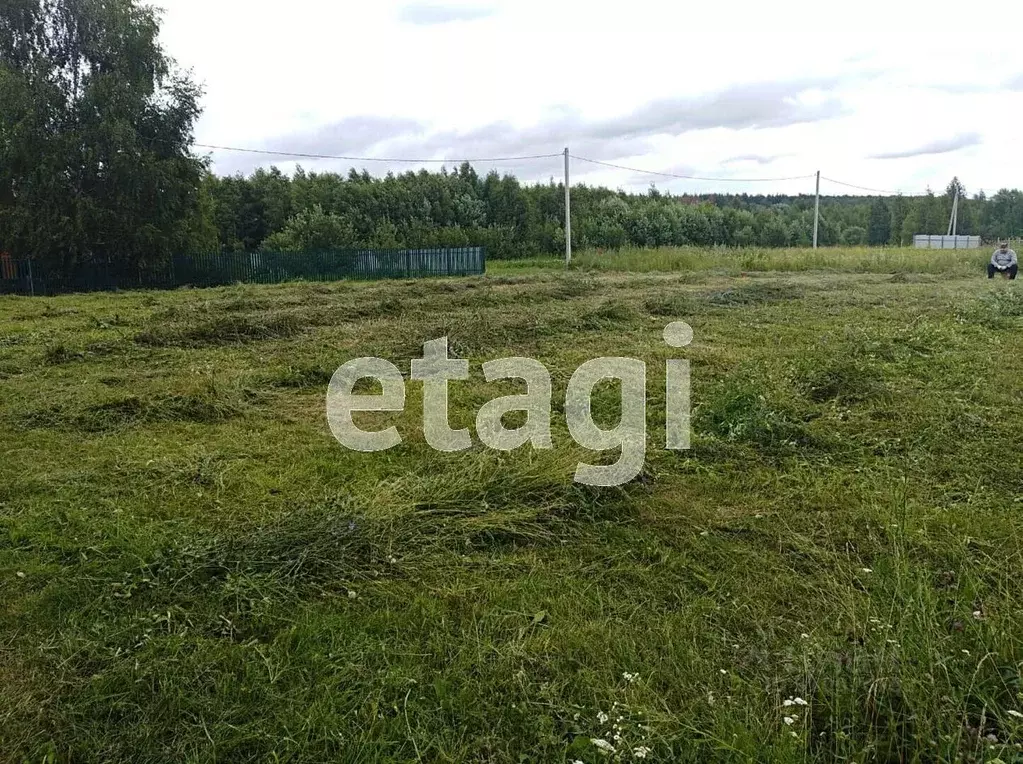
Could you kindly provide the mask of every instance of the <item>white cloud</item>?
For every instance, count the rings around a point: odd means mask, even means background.
[[[960,134],[947,138],[928,142],[912,148],[875,154],[870,156],[871,159],[902,159],[930,155],[950,153],[982,143],[982,137],[978,132]]]
[[[1023,69],[1011,49],[988,45],[990,17],[998,17],[1000,28],[1015,28],[1023,19],[1023,5],[979,0],[957,17],[953,35],[942,13],[922,14],[911,4],[864,0],[841,14],[810,0],[694,4],[647,0],[611,5],[572,0],[505,0],[446,2],[293,0],[284,6],[256,0],[164,0],[164,47],[206,84],[205,111],[196,131],[200,143],[344,155],[392,156],[556,153],[568,144],[575,153],[644,169],[692,168],[692,174],[714,177],[825,175],[876,188],[914,190],[927,185],[942,187],[956,174],[973,190],[1023,184],[1023,159],[1015,150],[1017,125],[1023,116]],[[652,177],[659,187],[682,191],[803,191],[807,182],[757,183],[667,181]],[[629,172],[575,165],[575,178],[642,190],[649,184]],[[494,166],[533,182],[561,176],[561,161],[557,158]],[[217,170],[227,172],[275,162],[285,170],[295,165],[289,160],[214,151]],[[979,139],[963,149],[886,161],[868,158],[911,151],[972,133]],[[307,168],[347,170],[350,162],[301,160]],[[369,162],[371,173],[395,169]]]
[[[400,9],[399,17],[401,21],[412,24],[425,26],[464,21],[472,21],[486,18],[494,13],[493,8],[427,3],[411,3]]]

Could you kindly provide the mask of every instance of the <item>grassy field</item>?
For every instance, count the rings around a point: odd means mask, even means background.
[[[816,761],[1023,761],[1023,410],[1023,296],[1017,283],[983,278],[978,253],[746,252],[722,267],[722,253],[666,252],[581,255],[569,273],[551,263],[501,264],[483,278],[363,284],[302,284],[0,300],[0,759],[19,761],[541,762]],[[410,381],[406,412],[371,417],[400,427],[405,443],[378,455],[347,452],[330,436],[323,399],[332,371],[354,356],[382,356],[406,372],[426,341],[446,335],[455,355],[471,360],[471,381],[451,383],[452,426],[471,426],[481,404],[516,387],[485,383],[479,362],[517,354],[539,359],[554,375],[554,450],[434,452],[421,435],[421,387]],[[583,360],[617,354],[647,361],[650,441],[644,474],[621,489],[591,489],[571,481],[576,463],[595,459],[569,439],[560,407],[568,377]],[[691,452],[663,450],[664,359],[691,359],[695,429]],[[696,340],[682,351],[666,347],[661,331],[673,319],[691,323]],[[614,422],[617,394],[607,386],[594,399],[598,419]]]
[[[611,253],[591,251],[580,253],[574,264],[581,269],[631,272],[696,271],[708,270],[736,275],[746,272],[776,271],[780,272],[831,271],[853,273],[927,273],[969,277],[983,272],[991,253],[987,250],[920,250],[909,248],[846,247],[842,248],[822,248],[816,251],[805,249],[759,249],[733,250],[697,248],[627,249]]]

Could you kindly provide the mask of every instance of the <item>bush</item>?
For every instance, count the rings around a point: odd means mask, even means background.
[[[342,216],[331,213],[326,213],[320,205],[314,205],[311,209],[300,212],[289,220],[284,230],[271,235],[263,242],[262,249],[269,251],[289,252],[316,251],[345,248],[355,246],[357,236],[352,221]]]
[[[867,235],[866,229],[858,226],[851,226],[842,231],[840,238],[842,244],[848,246],[860,246],[866,243]]]

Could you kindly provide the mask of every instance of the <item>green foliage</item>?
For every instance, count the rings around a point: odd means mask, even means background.
[[[697,430],[726,440],[738,442],[762,448],[772,452],[813,445],[813,439],[799,419],[789,408],[770,399],[763,383],[747,375],[727,380],[708,396],[707,401],[698,408],[696,418]]]
[[[843,230],[840,239],[843,246],[857,246],[865,244],[867,239],[867,232],[863,227],[857,226],[851,226]]]
[[[454,173],[418,171],[376,179],[366,174],[308,173],[300,168],[290,180],[274,170],[259,170],[250,177],[210,178],[207,183],[213,203],[222,249],[302,249],[306,238],[295,230],[310,228],[310,219],[302,217],[317,209],[315,219],[330,229],[324,216],[338,216],[336,234],[325,239],[385,248],[484,245],[491,260],[557,254],[563,251],[563,187],[553,183],[523,186],[515,178],[492,173],[481,179],[466,165]],[[573,247],[600,251],[639,247],[725,246],[774,248],[810,246],[813,229],[813,197],[726,195],[703,197],[678,196],[663,192],[633,194],[582,185],[573,187]],[[931,195],[916,199],[892,198],[890,209],[884,199],[865,197],[830,197],[822,199],[818,241],[824,246],[869,244],[879,246],[907,241],[916,233],[940,231],[946,202]],[[975,233],[979,228],[1000,229],[1006,225],[986,214],[990,206],[980,199],[960,201],[960,233]]]
[[[262,242],[262,249],[284,252],[317,251],[352,247],[356,242],[355,226],[350,220],[333,213],[325,213],[320,205],[316,204],[311,209],[300,212],[288,221],[283,230],[271,235]]]
[[[885,245],[890,244],[892,224],[892,213],[888,206],[882,198],[876,198],[871,205],[869,220],[867,228],[867,243],[871,245]]]
[[[678,272],[723,271],[736,275],[757,271],[804,272],[825,269],[835,271],[870,273],[904,273],[974,276],[983,273],[987,257],[975,250],[950,250],[905,248],[831,247],[816,250],[793,248],[766,248],[735,250],[719,248],[666,247],[654,249],[627,248],[615,252],[581,251],[573,258],[573,269],[589,271],[649,272]],[[743,290],[736,297],[757,293]],[[740,290],[731,288],[722,291],[732,293]],[[746,282],[745,287],[758,288]],[[764,290],[776,291],[772,286]],[[546,260],[549,264],[558,261]]]
[[[127,264],[161,262],[173,254],[210,245],[212,229],[202,221],[203,203],[198,192],[204,165],[189,152],[193,124],[199,113],[199,88],[175,69],[158,44],[157,12],[135,0],[16,0],[0,12],[0,220],[0,248],[16,256],[31,256],[68,270],[97,259]]]

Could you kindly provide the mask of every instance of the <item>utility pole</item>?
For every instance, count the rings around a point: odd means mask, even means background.
[[[571,231],[571,207],[570,184],[570,160],[569,147],[564,148],[564,168],[565,176],[564,180],[565,192],[565,261],[567,267],[571,262],[572,254]]]
[[[948,233],[949,236],[953,236],[957,235],[958,216],[959,196],[959,191],[957,186],[954,192],[954,197],[951,214]]]
[[[819,169],[816,173],[815,209],[814,218],[813,241],[813,248],[815,251],[818,247],[819,215],[820,197],[820,172]]]

